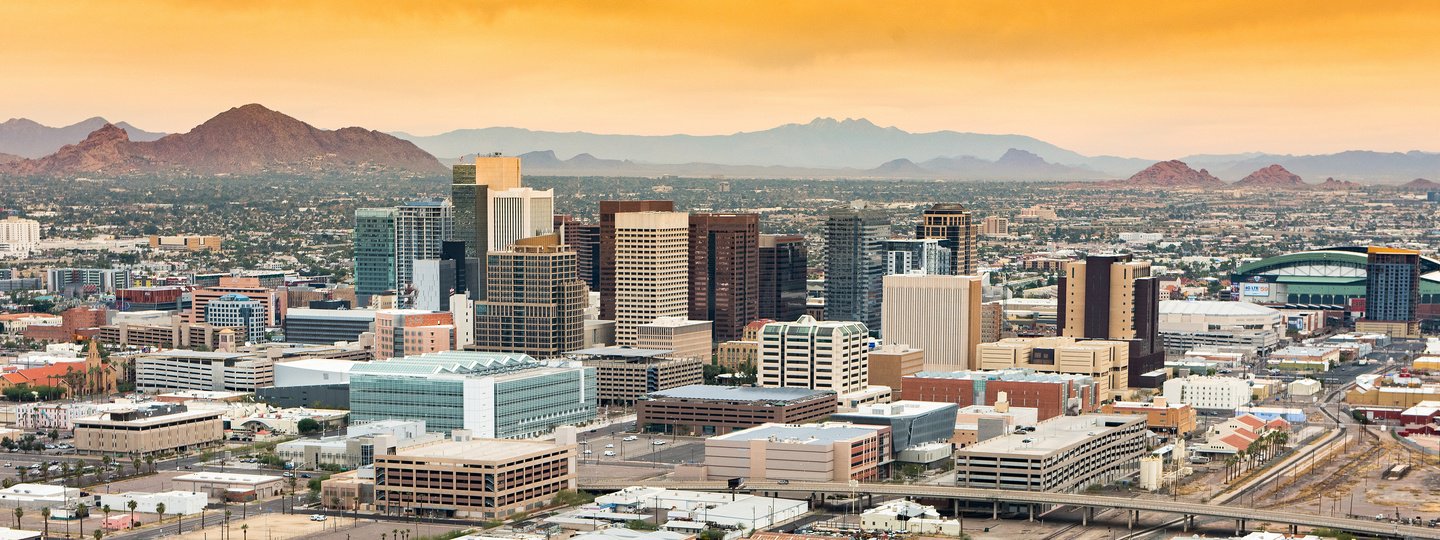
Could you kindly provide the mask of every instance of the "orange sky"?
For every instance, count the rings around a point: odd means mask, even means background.
[[[0,118],[24,116],[55,126],[98,115],[154,130],[182,131],[229,107],[255,101],[328,129],[348,125],[425,134],[466,127],[509,125],[535,129],[621,133],[718,133],[762,129],[818,116],[861,117],[912,131],[952,130],[1031,135],[1083,153],[1165,158],[1194,153],[1253,151],[1316,153],[1352,149],[1440,151],[1440,2],[1050,1],[889,2],[837,0],[634,1],[517,1],[423,2],[419,8],[392,1],[244,2],[25,0],[0,4]]]

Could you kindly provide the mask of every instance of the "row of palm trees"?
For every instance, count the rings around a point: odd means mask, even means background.
[[[1245,449],[1240,450],[1235,454],[1226,458],[1226,478],[1225,482],[1229,482],[1244,472],[1251,470],[1260,464],[1266,462],[1272,458],[1284,448],[1289,439],[1289,432],[1277,430],[1268,432],[1250,443]]]

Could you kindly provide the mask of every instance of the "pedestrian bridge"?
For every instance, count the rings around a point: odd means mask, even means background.
[[[848,494],[933,498],[1029,505],[1065,505],[1086,509],[1086,515],[1097,508],[1133,511],[1132,517],[1142,511],[1166,513],[1185,517],[1187,525],[1197,516],[1236,520],[1237,528],[1244,529],[1246,523],[1267,523],[1312,528],[1325,528],[1372,536],[1440,540],[1440,529],[1401,525],[1385,522],[1301,513],[1148,498],[1136,498],[1066,493],[1056,493],[912,484],[863,484],[853,487],[847,483],[802,483],[746,482],[736,491],[808,494]],[[720,481],[582,481],[578,484],[580,489],[595,491],[614,491],[635,485],[682,490],[705,491],[728,491],[726,482]]]

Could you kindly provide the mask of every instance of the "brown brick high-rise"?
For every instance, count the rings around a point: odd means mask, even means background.
[[[722,342],[739,339],[746,324],[759,318],[759,216],[755,214],[691,214],[689,220],[689,300],[688,317],[693,320],[713,320],[712,340]]]

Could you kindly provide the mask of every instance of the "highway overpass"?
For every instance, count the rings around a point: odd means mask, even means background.
[[[1092,510],[1098,508],[1169,513],[1190,518],[1197,516],[1232,519],[1242,528],[1247,523],[1267,523],[1314,528],[1320,527],[1373,536],[1440,540],[1440,529],[1398,525],[1386,522],[1309,514],[1147,498],[1134,498],[1085,494],[1055,493],[910,484],[862,484],[855,488],[845,483],[809,483],[793,482],[783,485],[772,482],[746,482],[737,491],[807,494],[852,494],[947,499],[1028,505],[1066,505]],[[702,491],[727,491],[726,482],[644,481],[640,485],[661,488]],[[634,482],[610,481],[580,481],[580,489],[595,491],[615,491],[631,486]]]

